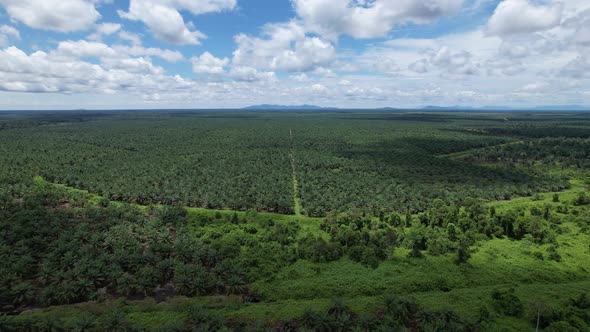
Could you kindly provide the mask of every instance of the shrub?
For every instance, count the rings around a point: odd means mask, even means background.
[[[491,295],[491,296],[494,301],[494,306],[497,312],[510,316],[519,316],[522,314],[524,307],[520,299],[514,294],[515,290],[512,288],[504,291],[498,290],[494,290]]]
[[[590,196],[589,196],[584,192],[580,192],[577,197],[574,201],[574,205],[578,206],[585,205],[589,205],[590,203]]]

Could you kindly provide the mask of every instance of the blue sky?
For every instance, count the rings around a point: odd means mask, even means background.
[[[460,105],[471,106],[504,105],[519,107],[546,105],[590,104],[590,2],[580,0],[427,0],[145,0],[0,0],[0,109],[229,108],[265,103],[280,104],[313,104],[342,107],[419,107],[427,105]]]

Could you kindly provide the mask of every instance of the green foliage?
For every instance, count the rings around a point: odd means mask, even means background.
[[[312,236],[307,237],[302,239],[299,243],[299,251],[300,257],[310,260],[315,263],[324,263],[336,260],[342,256],[343,252],[341,247],[338,243],[328,242],[321,237],[316,238]]]
[[[470,247],[470,242],[467,238],[463,237],[459,242],[457,250],[457,256],[455,260],[456,264],[465,264],[471,256]]]
[[[590,203],[590,196],[589,196],[584,192],[580,192],[576,198],[574,202],[574,205],[580,206],[583,205],[589,205]]]
[[[322,113],[305,115],[289,113],[231,112],[113,113],[90,116],[86,114],[28,114],[0,122],[0,127],[8,126],[11,130],[0,130],[0,137],[3,147],[0,163],[7,173],[26,178],[40,175],[50,181],[90,191],[113,202],[122,201],[141,204],[181,205],[205,208],[266,211],[289,214],[294,212],[292,173],[290,153],[294,152],[302,208],[311,216],[324,216],[331,211],[348,211],[359,209],[374,215],[380,210],[403,212],[427,211],[432,201],[444,197],[443,202],[456,204],[468,197],[500,199],[565,188],[568,184],[563,178],[551,176],[527,167],[504,167],[521,159],[549,163],[559,162],[581,168],[587,165],[588,153],[587,123],[577,115],[522,117],[510,114],[511,122],[500,122],[507,114]],[[493,168],[459,158],[439,155],[466,152],[474,159],[497,163]],[[531,132],[554,133],[563,138],[538,139]],[[563,119],[575,119],[575,126]],[[524,132],[528,140],[518,143],[522,138]],[[291,140],[290,131],[296,133]]]
[[[99,121],[70,122],[66,116],[58,118],[68,126],[16,125],[0,132],[0,255],[0,304],[3,310],[15,314],[30,307],[58,306],[0,319],[0,330],[113,330],[288,330],[479,331],[503,327],[526,331],[538,316],[544,329],[588,330],[590,304],[582,291],[587,290],[589,213],[583,168],[587,163],[587,135],[559,117],[503,115],[514,118],[514,125],[498,121],[497,115],[383,114],[320,114],[307,116],[288,114],[221,114],[221,119],[198,112],[165,115],[141,114],[107,115]],[[289,153],[294,152],[303,210],[324,219],[261,212],[294,213]],[[283,141],[290,128],[297,129],[293,142]],[[490,291],[507,284],[519,285],[516,290]],[[544,299],[527,306],[545,287]],[[539,138],[539,128],[548,129],[548,138]],[[486,305],[491,304],[500,315],[491,314]],[[381,293],[398,293],[380,301]],[[346,299],[328,302],[335,294]],[[531,197],[492,202],[524,195]],[[545,194],[570,187],[566,192]],[[205,210],[214,207],[233,211]]]
[[[176,207],[166,206],[159,210],[159,218],[164,225],[170,225],[178,227],[184,225],[186,221],[188,214],[187,210],[181,207]]]
[[[497,312],[510,316],[520,316],[524,310],[524,306],[520,299],[514,294],[515,290],[512,288],[505,290],[494,290],[491,295],[492,299],[494,302],[494,306]]]

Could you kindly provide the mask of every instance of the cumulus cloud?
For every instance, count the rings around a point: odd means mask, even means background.
[[[0,25],[0,34],[16,38],[16,39],[20,39],[20,35],[19,31],[15,28],[7,25]]]
[[[341,34],[346,34],[356,38],[373,38],[385,36],[396,26],[408,23],[423,24],[432,22],[440,17],[457,13],[462,5],[463,0],[430,0],[426,1],[412,0],[376,0],[372,1],[360,0],[347,1],[337,0],[292,0],[296,12],[309,30],[334,39]]]
[[[88,37],[88,39],[95,40],[101,40],[103,36],[106,36],[111,35],[115,33],[121,29],[121,25],[120,24],[112,23],[101,23],[103,24],[99,24],[95,27],[96,31]]]
[[[476,74],[477,70],[476,65],[472,61],[472,56],[470,52],[464,50],[459,52],[452,52],[449,47],[443,46],[435,53],[430,57],[430,62],[435,65],[444,68],[449,72],[454,74],[467,75],[472,75]]]
[[[275,72],[262,72],[257,70],[256,68],[244,66],[239,66],[237,67],[233,67],[230,71],[230,76],[237,81],[246,82],[256,82],[260,81],[269,82],[275,81],[277,80]]]
[[[142,44],[142,41],[140,36],[134,33],[129,32],[124,30],[119,32],[118,37],[122,40],[128,41],[133,45],[138,46]]]
[[[307,82],[311,80],[305,73],[300,73],[302,74],[294,75],[289,76],[290,79],[297,82]]]
[[[36,29],[51,30],[62,32],[70,32],[91,29],[95,23],[101,16],[95,7],[95,2],[88,0],[0,0],[0,5],[4,6],[9,16],[14,20]]]
[[[417,61],[410,64],[408,68],[412,71],[416,73],[421,73],[419,74],[427,73],[429,70],[429,63],[427,59],[421,59]]]
[[[229,59],[225,57],[223,58],[217,58],[208,52],[204,52],[200,57],[191,57],[193,72],[197,73],[216,74],[221,74],[225,72],[225,68],[229,63]]]
[[[114,57],[118,56],[116,51],[107,45],[100,42],[90,42],[85,40],[73,41],[67,40],[69,41],[63,41],[58,44],[58,47],[55,53],[61,56],[74,58],[89,57],[99,58],[104,57]]]
[[[321,84],[313,84],[311,87],[312,92],[313,92],[317,94],[326,94],[329,90],[327,87]]]
[[[240,66],[252,66],[258,68],[274,70],[297,71],[305,72],[329,63],[335,58],[335,48],[331,43],[318,37],[308,37],[303,27],[293,20],[291,22],[279,24],[268,24],[263,29],[264,38],[252,37],[244,34],[240,34],[235,37],[237,47],[233,54],[233,64]]]
[[[170,62],[176,62],[182,60],[184,57],[180,52],[155,48],[147,48],[139,46],[132,46],[116,45],[110,46],[100,42],[82,40],[76,41],[67,40],[59,43],[57,49],[51,53],[58,57],[81,58],[87,57],[90,58],[117,58],[129,56],[155,56]]]
[[[138,56],[153,56],[158,57],[165,60],[169,62],[177,62],[185,59],[181,52],[177,51],[170,50],[150,47],[144,47],[135,45],[131,46],[115,45],[111,47],[121,54],[127,55]]]
[[[190,12],[195,15],[221,11],[235,8],[236,4],[236,0],[131,0],[128,12],[120,11],[118,12],[121,17],[131,20],[143,22],[150,30],[156,39],[172,44],[181,45],[185,45],[189,44],[196,45],[200,45],[200,40],[206,38],[206,35],[199,31],[192,28],[192,23],[185,23],[184,19],[180,12],[184,10]]]
[[[164,75],[165,73],[164,68],[154,65],[149,58],[140,57],[138,58],[106,58],[101,61],[101,66],[108,70],[120,70],[125,71],[129,73],[141,74],[158,75]]]
[[[393,75],[397,74],[400,70],[400,68],[397,63],[393,59],[389,58],[384,58],[386,59],[377,59],[377,61],[373,64],[372,69],[377,72],[381,72]]]
[[[514,43],[503,42],[499,50],[500,54],[501,54],[510,58],[522,58],[528,56],[530,52],[528,47],[526,45]]]
[[[8,41],[10,39],[20,39],[20,34],[18,30],[13,27],[6,25],[0,25],[0,46],[4,46]]]
[[[337,74],[332,70],[328,68],[324,67],[317,67],[311,72],[316,75],[321,76],[328,78],[332,78],[337,77]]]
[[[560,24],[563,10],[563,3],[557,2],[546,5],[536,5],[527,0],[505,0],[498,5],[494,13],[487,23],[487,32],[494,35],[506,36],[515,34],[530,33],[550,29]]]
[[[186,89],[195,85],[177,76],[166,76],[163,68],[153,65],[148,57],[132,58],[126,57],[102,58],[100,64],[91,63],[77,58],[65,58],[58,54],[58,51],[48,53],[39,51],[29,54],[15,47],[0,50],[0,90],[22,92],[69,93],[118,93],[147,94],[156,93],[160,91]],[[97,50],[101,48],[93,48]]]

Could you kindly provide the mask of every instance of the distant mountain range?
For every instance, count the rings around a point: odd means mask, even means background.
[[[420,108],[396,108],[390,107],[374,108],[370,110],[386,111],[407,110],[436,111],[590,111],[590,106],[570,105],[541,106],[526,108],[519,108],[504,106],[489,106],[479,107],[457,106],[436,106],[430,105]],[[264,104],[245,107],[244,110],[304,110],[308,111],[317,110],[346,110],[349,108],[325,107],[314,105],[281,105]]]

